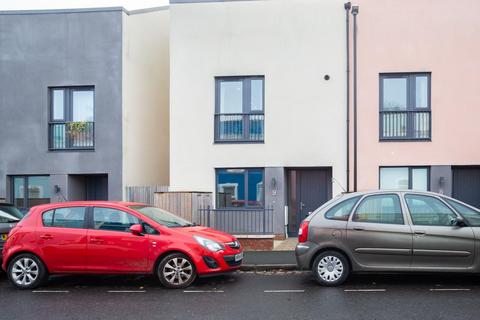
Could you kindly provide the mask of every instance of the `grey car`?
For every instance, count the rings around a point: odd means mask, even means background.
[[[4,203],[0,203],[0,263],[2,260],[2,252],[4,244],[7,238],[9,231],[22,219],[23,215],[16,207],[10,204]]]
[[[317,282],[325,286],[334,286],[342,284],[351,272],[480,272],[480,210],[454,199],[436,193],[408,191],[382,191],[343,194],[320,207],[302,222],[299,232],[299,242],[296,248],[296,256],[299,267],[303,269],[311,269]]]

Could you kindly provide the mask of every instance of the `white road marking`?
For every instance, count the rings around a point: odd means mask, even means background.
[[[294,290],[285,289],[287,290],[264,290],[264,293],[302,293],[306,290],[298,290],[292,289]]]
[[[36,293],[69,293],[69,291],[65,290],[34,290],[31,292]]]
[[[147,291],[145,290],[109,290],[108,293],[144,293]]]
[[[434,288],[430,289],[430,291],[469,291],[472,289],[464,288]]]
[[[182,292],[187,293],[224,293],[224,291],[222,290],[185,290]]]
[[[348,292],[386,292],[386,289],[346,289],[343,291]]]

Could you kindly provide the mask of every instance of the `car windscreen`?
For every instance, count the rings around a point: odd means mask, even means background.
[[[460,202],[447,198],[442,198],[451,206],[466,219],[470,226],[476,226],[474,227],[480,226],[480,211],[472,207],[467,206],[464,204]]]
[[[161,225],[171,228],[174,227],[186,227],[193,226],[195,225],[169,212],[155,207],[147,206],[128,206],[132,209],[153,220]]]
[[[23,218],[23,214],[15,207],[11,206],[0,205],[0,223],[8,223],[17,222]]]

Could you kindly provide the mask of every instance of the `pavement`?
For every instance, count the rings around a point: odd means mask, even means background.
[[[42,287],[33,291],[19,291],[9,284],[4,274],[0,275],[0,320],[24,319],[39,319],[206,319],[256,320],[261,319],[326,319],[330,320],[357,319],[383,319],[394,320],[417,319],[428,320],[453,319],[458,320],[479,318],[478,312],[480,303],[480,276],[462,275],[353,275],[343,286],[332,288],[317,286],[309,272],[292,271],[280,272],[234,272],[228,275],[199,279],[188,290],[166,290],[153,277],[141,276],[60,276],[54,277]]]
[[[294,251],[244,251],[244,259],[242,267],[242,270],[255,270],[284,269],[292,270],[297,268],[295,253]]]

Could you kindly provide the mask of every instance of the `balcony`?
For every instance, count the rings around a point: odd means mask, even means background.
[[[245,143],[260,142],[264,141],[264,113],[236,113],[238,114],[231,113],[229,114],[215,114],[215,143],[236,142]]]
[[[380,111],[380,140],[431,140],[431,111],[409,111]]]
[[[49,150],[94,150],[94,122],[53,122],[49,124]]]

